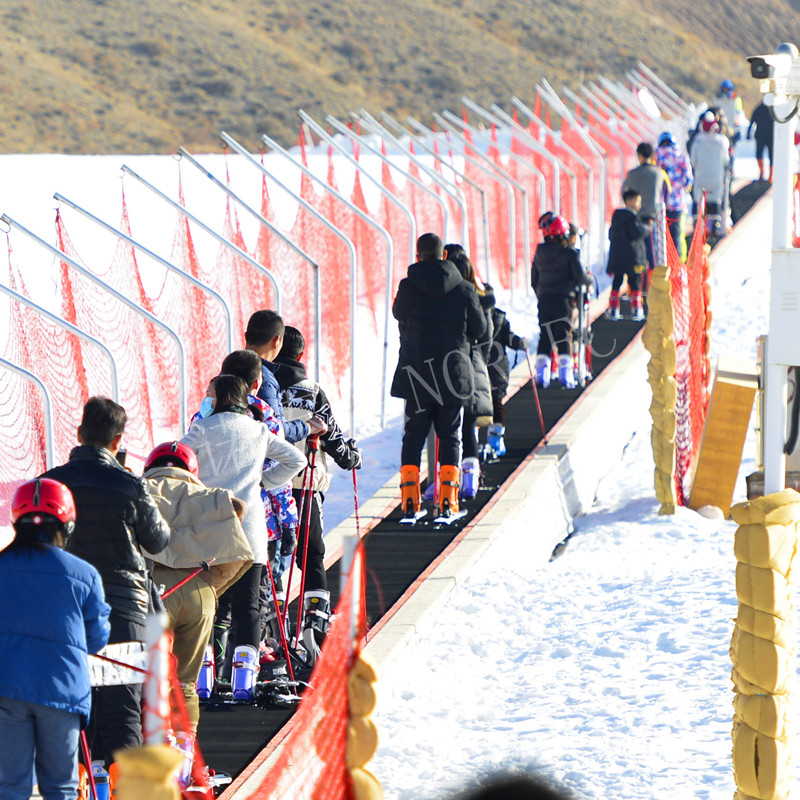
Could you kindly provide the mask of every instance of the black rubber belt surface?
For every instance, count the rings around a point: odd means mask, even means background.
[[[461,503],[469,512],[464,518],[444,529],[420,525],[410,528],[399,524],[400,511],[399,506],[366,536],[364,540],[368,571],[367,594],[367,612],[371,625],[381,617],[487,502],[491,496],[541,440],[541,428],[530,381],[506,402],[506,456],[483,467],[483,487],[474,500]],[[237,776],[291,717],[291,711],[247,706],[222,705],[202,709],[198,735],[202,752],[207,764],[217,770]],[[600,317],[593,325],[593,372],[596,377],[618,355],[642,327],[642,323],[623,319],[615,323]],[[545,425],[548,431],[582,393],[585,389],[563,390],[555,383],[545,390],[538,389]],[[339,574],[338,563],[328,570],[328,581],[334,604],[337,596]],[[629,305],[623,302],[622,312],[629,312]]]

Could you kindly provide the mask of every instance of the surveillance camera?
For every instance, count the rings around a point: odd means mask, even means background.
[[[788,53],[778,53],[774,54],[753,56],[746,58],[750,64],[752,77],[761,80],[775,79],[788,77],[791,70],[792,60],[792,56]]]

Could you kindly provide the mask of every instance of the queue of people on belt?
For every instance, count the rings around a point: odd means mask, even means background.
[[[214,375],[195,377],[206,380],[206,396],[182,439],[159,444],[148,456],[142,478],[125,468],[120,458],[127,421],[126,409],[107,397],[92,397],[86,402],[69,462],[17,487],[10,507],[15,536],[0,557],[0,649],[0,740],[0,797],[28,799],[35,779],[45,800],[77,797],[79,782],[79,738],[83,736],[94,765],[116,779],[115,752],[142,745],[142,683],[91,687],[87,656],[118,642],[144,643],[147,614],[163,608],[169,616],[177,674],[188,714],[186,737],[195,737],[199,713],[197,681],[211,649],[217,666],[215,690],[225,695],[237,687],[240,699],[252,699],[259,677],[274,675],[274,661],[290,656],[283,650],[290,636],[282,574],[294,557],[305,574],[302,618],[291,650],[301,667],[313,668],[330,623],[331,609],[324,568],[322,503],[330,481],[327,458],[345,470],[361,468],[361,450],[340,430],[323,389],[305,373],[303,335],[270,310],[253,313],[245,333],[246,349],[229,354]]]

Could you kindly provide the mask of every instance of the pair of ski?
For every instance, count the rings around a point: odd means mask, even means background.
[[[432,525],[450,525],[457,520],[463,518],[468,512],[464,509],[454,512],[449,509],[447,509],[432,518]],[[412,526],[423,520],[428,514],[428,509],[422,508],[414,513],[413,509],[407,509],[405,514],[400,518],[400,524]]]

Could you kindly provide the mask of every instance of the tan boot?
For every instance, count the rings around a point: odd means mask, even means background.
[[[447,516],[451,513],[459,512],[460,471],[458,466],[448,465],[442,465],[440,469],[440,506],[442,515]]]
[[[400,472],[401,480],[401,503],[402,513],[407,516],[411,516],[420,510],[421,501],[420,496],[419,467],[412,465],[403,465]]]
[[[757,163],[759,171],[759,181],[762,181],[766,179],[766,174],[764,168],[764,162],[762,158],[757,159]]]

